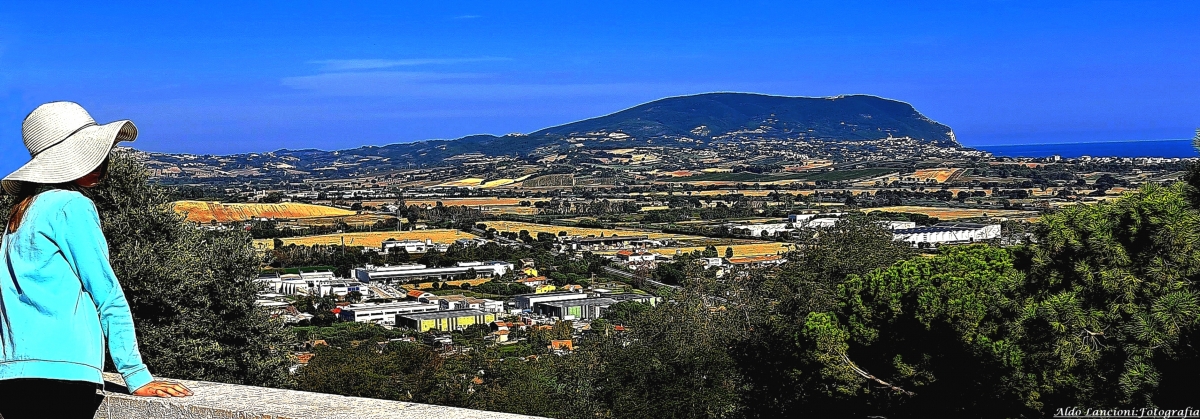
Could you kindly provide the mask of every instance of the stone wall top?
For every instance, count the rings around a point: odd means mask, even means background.
[[[305,419],[328,418],[334,419],[383,418],[411,419],[438,418],[494,419],[533,418],[528,416],[432,405],[268,388],[198,381],[178,380],[193,390],[194,396],[179,398],[140,397],[128,395],[121,377],[116,374],[106,373],[106,397],[97,414],[96,419],[138,419],[143,418],[166,419]]]

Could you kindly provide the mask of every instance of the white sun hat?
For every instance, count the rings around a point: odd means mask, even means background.
[[[31,156],[30,161],[4,178],[1,183],[4,190],[13,195],[19,193],[21,182],[51,184],[69,182],[82,177],[96,169],[107,157],[112,148],[120,141],[133,141],[137,135],[137,129],[131,121],[123,120],[100,125],[76,102],[48,102],[34,109],[25,119],[22,126],[23,140]]]

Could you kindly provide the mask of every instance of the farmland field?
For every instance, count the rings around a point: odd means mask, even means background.
[[[602,235],[606,237],[613,236],[647,236],[652,239],[666,238],[675,239],[698,239],[702,237],[676,234],[671,234],[654,231],[594,228],[584,228],[550,225],[543,225],[523,222],[503,221],[485,221],[484,224],[499,231],[519,232],[524,229],[534,236],[538,232],[544,232],[554,234],[563,231],[572,236],[594,236],[598,237]]]
[[[867,178],[875,177],[894,172],[898,169],[890,168],[867,168],[869,169],[839,170],[826,172],[810,173],[806,173],[802,180],[813,181],[842,181]]]
[[[335,245],[343,243],[348,246],[380,247],[382,242],[390,238],[401,240],[409,239],[416,240],[422,240],[429,239],[436,243],[449,244],[459,239],[468,238],[476,238],[477,236],[457,230],[445,229],[433,229],[431,230],[401,231],[365,232],[282,238],[284,244],[311,245]],[[260,239],[255,241],[255,248],[271,249],[273,243],[272,239]]]
[[[668,182],[735,182],[758,183],[785,183],[801,181],[842,181],[875,177],[896,171],[896,169],[888,168],[869,168],[867,169],[837,170],[833,171],[774,174],[760,174],[744,172],[728,173],[709,173],[672,179]]]
[[[298,203],[280,203],[272,204],[250,203],[237,203],[231,204],[202,201],[178,201],[173,203],[173,208],[176,213],[185,214],[188,221],[204,223],[215,221],[221,223],[245,221],[255,218],[278,218],[293,219],[317,217],[344,216],[356,215],[356,211],[317,205]]]
[[[936,169],[926,169],[918,170],[908,177],[916,178],[919,181],[924,181],[933,180],[938,183],[943,183],[962,171],[964,169],[948,168],[938,168]]]
[[[527,201],[534,202],[547,200],[544,198],[532,198],[522,199],[510,198],[488,197],[479,197],[477,198],[453,198],[431,199],[422,199],[406,200],[405,204],[409,205],[426,206],[435,206],[439,201],[445,206],[518,206],[521,201]]]
[[[754,243],[723,245],[718,244],[714,245],[718,252],[719,256],[724,257],[726,248],[732,247],[735,256],[747,256],[770,255],[782,253],[792,250],[790,243],[770,242],[761,242],[759,243]],[[689,253],[693,251],[702,251],[706,248],[703,246],[691,246],[687,247],[669,247],[650,249],[648,251],[667,256],[673,256],[679,253]],[[595,253],[603,255],[608,255],[615,254],[615,251],[602,251]]]
[[[479,186],[486,180],[481,178],[467,178],[458,180],[446,182],[436,186],[443,187],[468,187]]]
[[[375,224],[377,222],[396,218],[395,216],[383,214],[361,214],[359,215],[324,217],[315,217],[298,219],[294,221],[282,224],[289,225],[287,224],[305,227],[318,226],[332,226],[340,221],[352,226],[366,226]]]
[[[902,213],[923,214],[943,220],[953,220],[967,218],[986,217],[1010,217],[1022,214],[1028,213],[1028,211],[993,209],[952,208],[938,207],[901,206],[893,206],[889,207],[885,207],[865,209],[866,212],[875,211],[895,212]]]

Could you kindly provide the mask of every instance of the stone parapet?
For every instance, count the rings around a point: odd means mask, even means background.
[[[140,397],[128,395],[121,377],[116,374],[106,374],[105,399],[95,418],[100,419],[207,419],[211,418],[232,419],[307,419],[325,418],[338,419],[385,418],[412,419],[437,418],[504,419],[533,418],[528,416],[423,404],[258,387],[199,381],[178,380],[193,390],[194,396],[179,398]]]

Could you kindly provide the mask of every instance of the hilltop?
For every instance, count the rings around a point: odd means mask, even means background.
[[[607,115],[532,132],[531,137],[565,137],[601,132],[620,132],[639,139],[670,137],[688,137],[698,139],[720,139],[746,135],[756,135],[773,138],[852,140],[871,140],[888,137],[907,137],[950,146],[957,145],[951,129],[924,116],[908,103],[866,95],[856,95],[829,97],[793,97],[743,93],[708,93],[695,95],[664,98]]]
[[[458,166],[509,161],[570,163],[562,156],[644,147],[660,149],[716,150],[741,149],[734,154],[763,152],[749,149],[765,147],[791,151],[813,158],[843,159],[849,154],[901,152],[901,148],[924,153],[960,149],[951,128],[927,118],[908,103],[864,94],[829,97],[792,97],[745,93],[709,93],[660,99],[602,116],[547,128],[526,134],[473,135],[451,140],[432,140],[330,151],[308,149],[216,156],[146,153],[144,160],[157,177],[200,179],[274,178],[285,179],[300,176],[307,179],[344,178],[424,166]]]

